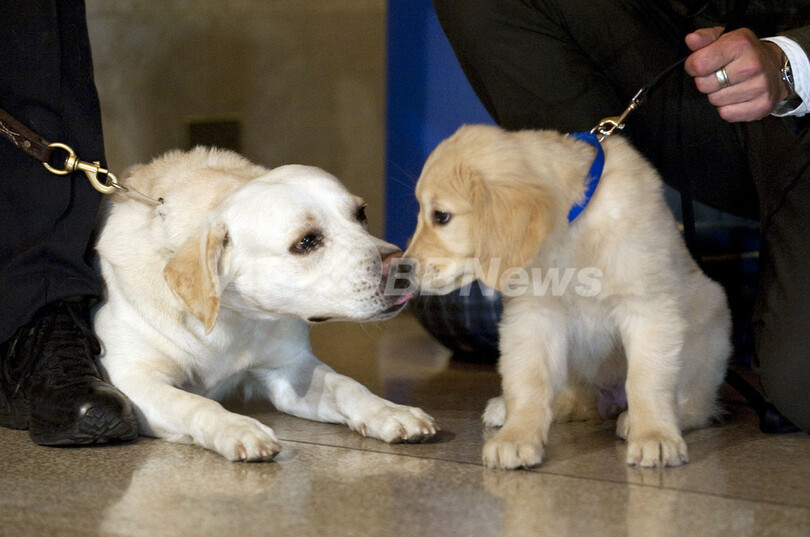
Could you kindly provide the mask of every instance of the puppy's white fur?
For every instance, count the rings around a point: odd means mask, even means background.
[[[398,249],[367,233],[360,199],[350,194],[336,178],[317,168],[293,165],[267,170],[229,152],[199,148],[187,153],[172,152],[147,165],[134,167],[121,182],[153,198],[163,198],[165,203],[157,207],[116,196],[106,205],[106,217],[97,247],[107,295],[95,315],[95,327],[104,347],[100,364],[112,382],[132,400],[142,433],[173,441],[198,444],[233,460],[268,460],[281,450],[272,428],[254,419],[228,412],[216,401],[241,383],[251,393],[266,397],[281,411],[313,420],[343,423],[363,434],[389,442],[422,440],[436,433],[435,421],[421,410],[388,402],[320,362],[311,351],[307,322],[334,319],[361,321],[391,317],[403,306],[383,291],[388,256]]]
[[[681,431],[706,425],[717,412],[716,395],[730,352],[730,317],[723,289],[704,275],[689,254],[664,199],[659,175],[625,140],[614,136],[603,142],[606,162],[601,182],[583,213],[569,225],[567,211],[583,197],[585,177],[596,153],[594,147],[552,131],[507,132],[491,126],[466,126],[437,147],[426,162],[416,189],[420,210],[417,229],[405,256],[418,262],[417,274],[422,288],[448,290],[479,278],[504,293],[504,310],[500,328],[500,368],[504,396],[491,401],[484,416],[485,424],[504,426],[484,447],[483,460],[489,467],[514,468],[540,464],[555,409],[560,420],[595,416],[596,390],[625,384],[629,409],[618,418],[617,434],[628,441],[627,463],[640,466],[679,465],[689,460]],[[555,271],[574,270],[567,288],[537,285]]]

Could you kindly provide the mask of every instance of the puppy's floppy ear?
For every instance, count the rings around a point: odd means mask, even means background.
[[[181,300],[188,311],[203,323],[206,334],[210,333],[216,322],[220,304],[221,287],[220,276],[220,265],[226,250],[229,246],[230,240],[227,227],[222,223],[212,225],[207,232],[190,238],[169,261],[163,271],[165,280],[176,296]]]
[[[477,218],[474,232],[476,255],[480,262],[483,270],[482,278],[485,284],[499,291],[501,275],[509,268],[526,266],[539,252],[542,242],[552,229],[553,221],[554,200],[552,193],[542,186],[518,180],[487,183],[481,180],[474,180],[472,190],[473,211]]]

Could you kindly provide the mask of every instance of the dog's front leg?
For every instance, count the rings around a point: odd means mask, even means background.
[[[266,387],[270,400],[278,410],[297,416],[318,421],[345,424],[364,435],[388,442],[415,442],[427,439],[435,435],[438,429],[434,419],[420,409],[393,403],[377,396],[355,380],[339,374],[313,356],[309,355],[297,358],[288,366],[254,371],[254,375],[261,379]]]
[[[142,433],[180,443],[193,443],[214,451],[233,461],[257,461],[270,460],[282,449],[272,429],[252,418],[227,411],[218,403],[210,399],[176,388],[171,380],[177,377],[169,371],[159,371],[151,366],[149,372],[138,371],[134,368],[126,373],[108,369],[111,379],[130,399],[134,406]]]
[[[500,327],[501,353],[499,368],[502,378],[503,394],[506,413],[503,427],[493,438],[486,442],[483,451],[483,462],[488,467],[511,469],[534,466],[542,462],[544,450],[553,416],[552,403],[555,395],[565,383],[567,371],[566,363],[567,349],[566,323],[563,311],[551,300],[540,308],[533,308],[525,301],[518,303],[508,303]]]
[[[677,385],[680,374],[685,322],[677,311],[675,303],[663,300],[653,303],[643,303],[627,299],[622,305],[618,316],[622,319],[620,327],[621,335],[626,354],[628,370],[626,384],[628,410],[620,416],[617,425],[617,434],[628,441],[627,464],[647,467],[664,466],[675,466],[688,462],[687,448],[679,429],[677,418]]]

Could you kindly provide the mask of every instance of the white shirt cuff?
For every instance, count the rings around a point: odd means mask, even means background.
[[[802,104],[798,107],[792,110],[782,114],[772,114],[780,117],[789,116],[802,116],[810,112],[810,60],[805,52],[799,44],[789,38],[782,36],[776,36],[762,39],[774,43],[781,48],[789,60],[794,81],[794,89],[802,100]]]

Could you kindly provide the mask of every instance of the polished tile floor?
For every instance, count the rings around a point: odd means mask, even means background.
[[[278,414],[262,403],[229,405],[272,425],[285,447],[275,462],[255,464],[231,463],[204,449],[142,438],[133,444],[91,448],[48,448],[32,445],[25,432],[0,429],[0,536],[256,536],[260,535],[319,536],[623,536],[810,536],[810,436],[800,433],[770,437],[759,432],[754,414],[730,392],[725,394],[729,417],[723,424],[687,434],[691,463],[680,468],[638,469],[624,465],[625,445],[614,437],[612,422],[554,425],[544,465],[530,471],[502,472],[481,467],[480,452],[485,434],[478,419],[486,400],[500,391],[494,367],[457,363],[406,314],[390,321],[371,325],[329,324],[313,328],[313,346],[323,360],[392,400],[421,406],[439,420],[443,430],[435,442],[416,445],[389,445],[362,437],[340,426],[311,422]]]

